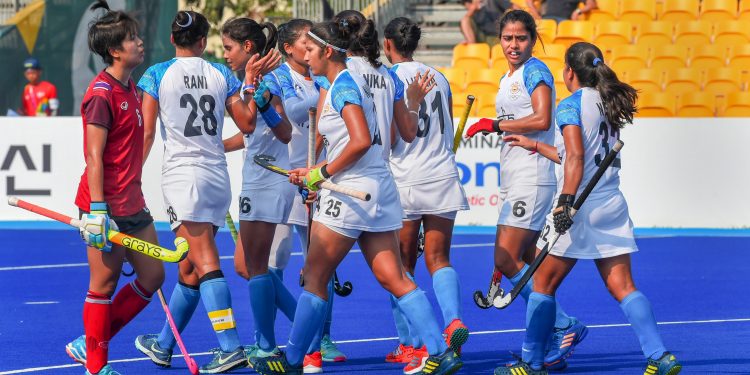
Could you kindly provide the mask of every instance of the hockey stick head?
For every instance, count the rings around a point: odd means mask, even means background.
[[[276,160],[273,156],[261,154],[258,154],[253,157],[254,162],[260,166],[266,169],[279,174],[286,176],[288,176],[288,171],[285,170],[272,164]]]
[[[348,296],[352,293],[353,287],[352,283],[350,281],[346,281],[342,285],[336,282],[334,284],[334,292],[338,295],[342,297],[344,297]]]
[[[506,294],[495,297],[493,301],[493,305],[495,308],[502,309],[506,308],[512,301],[512,297],[511,293],[506,293]]]
[[[177,237],[174,242],[176,247],[176,252],[179,256],[179,261],[177,262],[184,260],[187,256],[187,254],[189,250],[189,245],[186,239],[182,237]]]
[[[480,308],[484,309],[488,309],[492,306],[492,302],[488,301],[480,290],[478,290],[474,292],[473,296],[475,304]]]

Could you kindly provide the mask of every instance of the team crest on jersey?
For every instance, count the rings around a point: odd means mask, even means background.
[[[129,102],[125,101],[120,104],[120,108],[125,111],[128,109],[128,103]]]
[[[323,107],[321,115],[322,114],[326,114],[334,112],[334,111],[331,105],[329,104],[325,104]]]
[[[520,83],[518,81],[511,83],[510,90],[510,94],[509,96],[511,100],[517,100],[520,96],[521,91],[521,87]]]

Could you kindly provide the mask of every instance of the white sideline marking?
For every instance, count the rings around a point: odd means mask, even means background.
[[[88,263],[70,263],[68,264],[60,264],[38,265],[22,266],[0,267],[0,272],[5,271],[32,270],[39,269],[71,268],[72,267],[88,267]],[[452,245],[451,248],[468,248],[479,247],[494,246],[494,243],[479,243],[475,244],[462,244]],[[229,260],[235,258],[232,256],[220,256],[220,260]],[[292,252],[291,256],[302,256],[303,252]],[[353,249],[348,253],[361,253],[361,250],[357,249]]]
[[[60,302],[58,301],[28,301],[30,302],[26,302],[23,304],[30,305],[44,305],[53,304],[57,304]]]
[[[697,324],[725,323],[746,322],[750,322],[750,318],[739,318],[735,319],[716,319],[706,320],[684,321],[657,322],[658,325],[674,325]],[[0,375],[6,375],[67,368],[78,367],[83,365],[77,364],[71,364],[19,369],[0,372]],[[378,341],[384,341],[397,340],[397,337],[384,337],[382,338],[339,340],[335,341],[336,344],[364,343]],[[484,335],[522,332],[526,329],[507,329],[505,330],[479,331],[470,333],[470,335]],[[623,323],[621,324],[609,324],[589,325],[588,328],[618,328],[630,326],[630,324]],[[119,363],[145,361],[151,360],[145,356],[141,358],[130,358],[126,359],[110,360],[109,363]],[[198,356],[211,355],[211,352],[192,353],[193,357]],[[183,357],[177,354],[172,357]]]

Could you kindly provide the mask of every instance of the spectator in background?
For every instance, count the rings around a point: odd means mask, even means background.
[[[583,16],[592,10],[597,8],[596,0],[544,0],[541,4],[541,10],[536,7],[533,0],[526,0],[529,11],[535,19],[552,19],[559,23],[564,20],[583,20]],[[583,8],[578,8],[579,4],[584,4]]]
[[[42,69],[38,60],[32,57],[25,60],[23,65],[25,70],[24,75],[29,83],[25,87],[23,92],[21,114],[25,116],[55,116],[59,107],[59,102],[57,95],[56,87],[52,84],[46,81],[41,80]]]
[[[518,9],[518,7],[509,0],[461,0],[467,11],[460,21],[460,29],[464,37],[464,43],[486,43],[493,45],[497,43],[497,23],[504,12],[510,9]]]

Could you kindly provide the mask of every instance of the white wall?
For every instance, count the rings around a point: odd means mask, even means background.
[[[720,228],[750,227],[750,158],[745,150],[745,144],[750,138],[750,124],[747,119],[640,119],[624,130],[621,137],[625,144],[622,153],[622,189],[629,203],[631,216],[637,227],[687,227]],[[73,203],[78,182],[83,169],[81,120],[77,117],[53,118],[30,118],[0,117],[0,199],[5,200],[6,195],[16,195],[49,208],[71,215],[78,213]],[[457,156],[472,210],[459,214],[457,225],[495,225],[497,217],[498,152],[496,137],[488,137],[486,141],[479,139],[463,144]],[[148,204],[157,220],[165,221],[160,185],[161,141],[158,137],[143,173],[143,190]],[[233,197],[238,193],[241,180],[241,152],[235,152],[228,155]],[[38,220],[38,216],[0,203],[0,220]],[[237,129],[229,120],[224,137],[232,136]],[[233,198],[232,214],[236,217],[237,201]],[[13,193],[13,189],[30,191]]]

